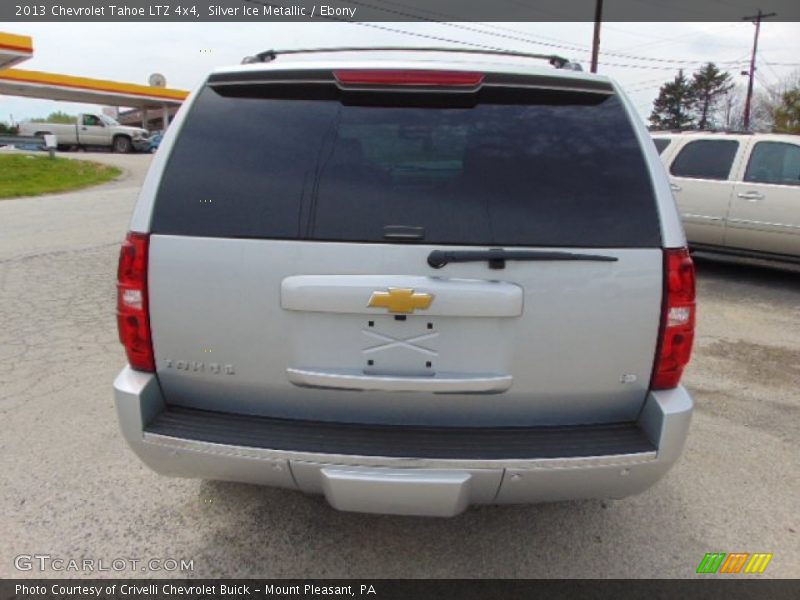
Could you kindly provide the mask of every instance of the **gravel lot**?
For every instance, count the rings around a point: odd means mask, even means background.
[[[127,169],[121,181],[82,192],[0,202],[0,468],[4,476],[0,497],[0,576],[59,576],[63,573],[17,572],[13,560],[18,554],[44,554],[65,558],[193,558],[194,572],[171,575],[249,577],[691,577],[706,551],[772,552],[775,556],[763,577],[800,577],[800,453],[795,439],[800,428],[800,274],[699,260],[699,333],[693,362],[685,380],[698,404],[685,456],[663,481],[643,495],[619,501],[591,501],[515,507],[477,507],[450,521],[337,513],[320,498],[246,485],[161,478],[148,470],[130,453],[118,432],[110,384],[124,362],[113,319],[116,254],[150,156],[83,155]],[[165,575],[126,570],[124,576]]]

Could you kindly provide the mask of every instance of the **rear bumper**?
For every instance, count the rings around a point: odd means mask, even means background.
[[[156,377],[124,368],[114,383],[115,402],[123,435],[136,454],[151,468],[164,475],[247,482],[324,494],[333,507],[354,511],[451,517],[473,503],[526,503],[588,498],[619,498],[642,492],[659,480],[679,457],[687,434],[694,402],[684,387],[651,393],[637,423],[588,427],[479,430],[350,426],[226,415],[165,406]]]

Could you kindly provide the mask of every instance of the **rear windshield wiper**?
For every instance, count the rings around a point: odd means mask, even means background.
[[[506,260],[531,261],[586,261],[613,262],[619,259],[613,256],[575,253],[571,252],[553,251],[519,250],[490,249],[488,250],[455,250],[449,251],[435,250],[430,253],[427,261],[430,266],[437,269],[441,268],[449,263],[487,261],[491,269],[504,269]]]

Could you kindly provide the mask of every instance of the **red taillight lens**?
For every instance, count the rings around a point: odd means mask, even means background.
[[[695,328],[695,274],[693,262],[686,248],[665,250],[665,275],[663,312],[652,384],[652,389],[668,389],[676,387],[679,383],[684,369],[690,360]]]
[[[484,77],[482,73],[454,71],[413,70],[390,70],[355,69],[351,70],[334,70],[334,75],[338,82],[344,85],[377,85],[400,86],[429,86],[476,87],[482,83]]]
[[[155,363],[152,345],[149,322],[147,284],[147,275],[149,235],[130,232],[122,246],[119,259],[117,285],[118,296],[117,301],[117,320],[120,340],[125,348],[129,364],[136,370],[155,372]]]

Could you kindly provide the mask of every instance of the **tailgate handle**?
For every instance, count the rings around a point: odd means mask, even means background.
[[[419,227],[396,225],[388,225],[383,228],[383,235],[384,239],[401,241],[424,240],[425,236],[425,230],[423,227]]]
[[[584,261],[613,262],[619,259],[613,256],[575,253],[571,252],[523,250],[515,250],[507,251],[499,248],[486,250],[456,250],[450,251],[434,250],[429,255],[427,261],[432,268],[439,269],[452,262],[471,262],[488,261],[490,269],[504,269],[506,260],[531,261]]]
[[[464,393],[501,393],[510,388],[514,378],[510,375],[496,374],[472,375],[444,375],[413,377],[409,376],[380,376],[366,375],[362,372],[328,371],[287,368],[287,375],[290,382],[299,386],[351,390],[401,392]]]

